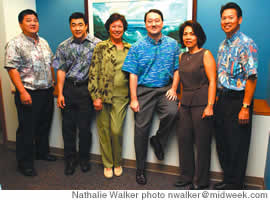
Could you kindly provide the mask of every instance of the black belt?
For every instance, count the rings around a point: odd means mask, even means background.
[[[87,80],[79,81],[70,79],[66,79],[65,82],[66,83],[73,86],[78,86],[87,85],[88,83],[88,78]]]
[[[233,97],[237,97],[244,96],[245,92],[244,90],[240,91],[233,90],[227,89],[218,89],[217,92],[218,96],[222,96]]]

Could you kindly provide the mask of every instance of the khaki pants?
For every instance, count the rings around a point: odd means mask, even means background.
[[[102,110],[97,112],[97,126],[99,138],[101,155],[102,157],[103,164],[105,168],[117,167],[121,165],[122,156],[121,158],[122,150],[122,139],[123,131],[122,133],[123,123],[126,115],[127,107],[129,101],[128,97],[113,97],[112,104],[108,104],[104,103]]]

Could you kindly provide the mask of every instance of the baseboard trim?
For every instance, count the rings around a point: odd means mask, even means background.
[[[146,168],[147,172],[148,171],[167,174],[179,176],[179,168],[175,166],[172,166],[154,163],[149,163],[148,161]],[[257,187],[261,189],[265,189],[266,187],[265,188],[264,178],[256,177],[246,176],[245,181],[245,185],[250,186]],[[221,181],[223,177],[223,173],[221,172],[215,172],[211,171],[210,174],[210,178],[212,182],[216,182]],[[136,160],[127,159],[123,159],[123,166],[127,168],[131,168],[136,169]],[[52,154],[60,158],[64,158],[64,150],[59,148],[51,147],[50,150]],[[102,164],[102,162],[101,155],[95,154],[91,154],[90,152],[90,161],[94,163]],[[10,149],[15,150],[16,148],[16,143],[12,141],[7,141],[6,146]]]

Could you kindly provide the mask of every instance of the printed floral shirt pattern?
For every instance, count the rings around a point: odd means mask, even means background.
[[[225,39],[220,45],[217,58],[218,58],[217,70],[218,76],[218,88],[225,88],[227,89],[241,91],[245,89],[246,82],[249,76],[253,75],[257,75],[258,62],[257,47],[253,40],[248,37],[239,31],[238,31],[229,39]]]
[[[66,73],[66,78],[76,81],[84,81],[88,79],[89,68],[91,61],[93,52],[95,47],[97,43],[101,41],[97,38],[87,35],[87,36],[83,42],[79,43],[78,43],[74,40],[73,36],[69,38],[60,44],[57,50],[53,60],[53,64],[52,64],[55,69],[65,71]]]
[[[178,56],[179,58],[180,49],[176,40],[167,36],[163,35],[162,36],[156,45],[156,41],[147,36],[133,44],[129,51],[123,66],[121,70],[134,74],[138,75],[138,85],[149,87],[163,87],[169,84],[172,80],[174,71],[178,69],[179,61]]]
[[[44,89],[52,87],[52,76],[50,66],[51,68],[51,63],[53,55],[51,50],[46,40],[40,37],[38,37],[37,43],[31,38],[22,33],[16,37],[8,42],[5,48],[6,50],[5,59],[5,63],[4,65],[6,69],[14,68],[18,70],[20,77],[25,88],[32,90],[40,89]]]
[[[128,96],[128,73],[121,71],[122,66],[126,56],[129,50],[131,45],[129,43],[123,42],[124,47],[123,50],[117,50],[116,46],[109,39],[98,43],[94,50],[94,51],[90,68],[89,73],[89,80],[88,89],[90,93],[93,100],[100,98],[103,102],[108,103],[112,103],[113,96]]]

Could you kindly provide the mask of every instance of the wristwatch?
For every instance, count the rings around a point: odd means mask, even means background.
[[[250,106],[250,105],[243,103],[242,107],[245,108],[249,108]]]

